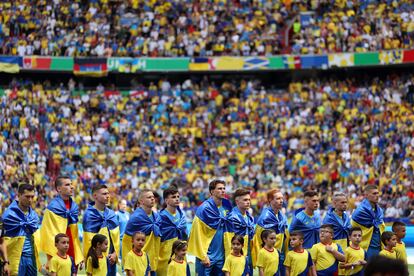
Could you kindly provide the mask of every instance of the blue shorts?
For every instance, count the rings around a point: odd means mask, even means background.
[[[224,265],[224,260],[210,260],[210,266],[208,267],[204,266],[201,262],[200,259],[196,258],[196,273],[200,276],[224,276],[224,271],[223,273],[222,269]]]

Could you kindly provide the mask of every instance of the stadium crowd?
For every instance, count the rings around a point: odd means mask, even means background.
[[[18,182],[24,179],[35,185],[39,195],[37,210],[41,212],[55,192],[52,183],[57,174],[70,174],[77,191],[75,200],[83,210],[87,204],[92,186],[106,183],[110,188],[114,208],[122,198],[132,207],[135,202],[139,188],[152,188],[160,192],[173,182],[177,184],[183,197],[184,207],[191,219],[197,205],[208,197],[207,183],[214,175],[226,179],[228,192],[240,186],[252,189],[252,206],[256,214],[263,204],[266,189],[279,186],[285,195],[288,213],[303,205],[302,192],[317,189],[321,196],[321,209],[325,210],[330,203],[333,191],[343,191],[349,195],[350,210],[354,209],[362,199],[362,187],[367,184],[378,184],[382,193],[380,205],[384,208],[386,217],[414,217],[413,161],[414,149],[413,126],[414,113],[405,99],[409,86],[413,84],[413,76],[391,76],[383,79],[373,79],[367,82],[356,79],[292,82],[287,89],[277,90],[264,86],[258,81],[224,82],[220,84],[209,81],[173,83],[166,79],[145,86],[137,85],[136,90],[145,92],[128,96],[117,93],[113,87],[106,88],[101,85],[92,90],[83,89],[72,80],[68,84],[53,88],[50,83],[13,82],[1,98],[0,172],[1,184],[1,202],[3,210],[15,198]]]
[[[42,0],[30,1],[4,1],[0,3],[0,54],[7,55],[91,56],[149,56],[156,57],[232,55],[237,56],[281,54],[282,45],[292,46],[292,52],[301,54],[354,51],[358,52],[395,49],[412,47],[414,24],[414,6],[409,0],[395,1],[388,0],[356,1],[301,1],[281,0],[259,1],[234,0],[198,1],[142,1],[138,0],[128,1],[123,0],[115,1],[102,0],[86,1],[46,1]],[[300,25],[299,14],[303,12],[309,12],[313,14],[309,24]],[[295,21],[289,41],[284,41],[284,35],[288,24]]]

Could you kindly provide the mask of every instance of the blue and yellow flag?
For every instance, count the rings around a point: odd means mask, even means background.
[[[284,254],[288,249],[288,230],[287,218],[280,210],[276,216],[274,210],[270,207],[264,208],[257,221],[255,233],[253,240],[252,256],[253,266],[256,266],[257,257],[259,252],[262,247],[261,233],[266,229],[271,229],[275,231],[277,236],[275,247],[280,253],[280,254]]]
[[[91,202],[88,206],[85,212],[83,219],[83,224],[84,236],[83,240],[84,244],[84,256],[87,256],[87,253],[91,245],[91,241],[94,236],[99,233],[106,236],[108,240],[108,250],[105,254],[111,253],[110,251],[112,247],[119,257],[120,243],[120,237],[119,224],[116,215],[114,211],[106,207],[103,213],[102,213],[94,207],[94,202]]]
[[[333,241],[338,244],[343,248],[347,248],[348,246],[348,239],[349,229],[352,227],[351,224],[350,218],[346,212],[343,212],[343,216],[342,218],[337,215],[332,207],[331,206],[324,217],[323,224],[329,224],[333,226],[334,232]]]
[[[363,233],[362,234],[362,240],[360,245],[364,250],[368,250],[372,237],[375,228],[379,229],[381,235],[384,232],[385,228],[383,217],[383,210],[377,205],[374,211],[370,203],[366,198],[361,203],[353,213],[351,222],[352,226],[361,228]]]
[[[160,246],[160,241],[161,233],[159,227],[159,214],[153,212],[149,217],[147,214],[142,208],[137,208],[133,213],[128,221],[122,243],[122,255],[125,257],[132,248],[132,237],[135,232],[143,232],[146,236],[146,241],[144,246],[143,251],[147,253],[149,257],[150,261],[151,270],[156,272],[158,265],[158,257]]]
[[[309,216],[305,213],[304,208],[299,208],[301,209],[296,210],[294,216],[290,225],[289,232],[296,231],[301,231],[304,235],[304,241],[303,248],[308,249],[312,247],[315,244],[319,242],[319,231],[321,224],[321,219],[319,211],[315,211],[313,216]]]
[[[227,219],[230,224],[229,231],[235,234],[239,235],[244,236],[244,245],[243,252],[246,257],[248,253],[249,244],[252,240],[254,235],[254,220],[252,216],[248,213],[246,213],[246,217],[243,216],[238,208],[234,207],[228,215]],[[226,252],[231,252],[231,240],[226,240],[225,249]],[[251,243],[250,246],[251,249]]]
[[[18,275],[19,266],[25,240],[27,235],[33,235],[33,251],[35,255],[37,268],[40,268],[41,264],[39,258],[38,252],[39,234],[38,228],[40,220],[38,216],[34,210],[31,207],[26,215],[19,207],[17,201],[13,201],[9,207],[5,211],[2,218],[3,219],[4,237],[7,245],[8,259],[10,263],[9,267],[11,275]]]
[[[57,251],[54,240],[55,236],[60,233],[67,233],[68,228],[70,230],[71,242],[70,246],[73,246],[74,260],[76,265],[83,261],[83,254],[80,245],[78,230],[78,218],[79,212],[78,205],[70,198],[70,208],[68,211],[64,201],[58,194],[50,203],[45,211],[40,230],[40,234],[41,238],[39,246],[40,251],[52,256],[56,255]]]
[[[178,239],[183,240],[187,240],[188,236],[187,229],[187,223],[186,218],[184,214],[180,208],[178,208],[175,217],[171,214],[165,209],[161,210],[159,214],[159,226],[161,233],[161,242],[159,254],[159,260],[158,264],[157,275],[160,276],[167,275],[168,261],[171,255],[172,251],[172,244]]]
[[[197,209],[195,218],[194,218],[188,242],[188,253],[193,255],[202,260],[206,259],[208,250],[216,232],[219,227],[224,227],[224,240],[231,239],[231,233],[227,229],[229,225],[227,218],[221,214],[219,209],[212,198],[209,198],[202,204]],[[230,201],[223,199],[222,202],[222,206],[228,214],[232,208]],[[226,256],[231,252],[225,252]],[[227,243],[223,241],[225,245]]]

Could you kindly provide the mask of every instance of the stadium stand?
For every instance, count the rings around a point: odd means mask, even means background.
[[[200,56],[261,56],[292,52],[296,54],[344,52],[360,52],[406,48],[413,47],[414,15],[414,6],[409,0],[397,1],[384,0],[362,1],[303,1],[279,0],[265,1],[227,0],[205,1],[110,1],[106,0],[82,1],[38,1],[5,1],[0,3],[0,54],[8,55],[77,56],[149,56],[153,57]],[[303,13],[311,13],[311,19],[305,23],[300,18]]]
[[[109,184],[115,204],[122,198],[126,198],[132,207],[140,187],[166,188],[172,181],[179,183],[189,213],[208,196],[207,181],[215,175],[225,175],[230,191],[238,185],[253,189],[253,205],[256,210],[263,206],[265,192],[268,188],[283,185],[290,211],[303,204],[301,195],[304,190],[317,188],[322,195],[321,210],[328,207],[333,190],[342,190],[350,194],[350,209],[354,209],[361,199],[362,186],[366,184],[378,184],[382,191],[381,204],[389,217],[414,217],[414,192],[412,188],[414,143],[412,136],[414,113],[405,98],[414,80],[412,75],[398,76],[392,75],[382,80],[376,78],[367,83],[357,79],[291,82],[287,89],[276,92],[257,81],[225,82],[219,84],[209,81],[174,83],[164,79],[140,88],[145,94],[123,96],[101,85],[90,91],[80,91],[73,80],[54,89],[46,83],[16,83],[6,91],[1,99],[0,171],[2,206],[6,207],[16,191],[16,181],[26,177],[39,191],[38,210],[42,209],[53,194],[53,188],[48,184],[60,173],[72,175],[77,191],[76,201],[84,210],[92,185],[100,183]]]

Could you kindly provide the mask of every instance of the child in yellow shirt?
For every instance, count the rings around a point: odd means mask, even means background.
[[[243,255],[244,237],[240,235],[234,235],[231,241],[231,247],[232,251],[231,254],[226,257],[224,265],[222,270],[226,276],[240,276],[244,275],[249,276],[248,272],[248,263],[245,256]]]
[[[58,251],[56,256],[53,256],[50,262],[49,272],[48,275],[53,276],[57,276],[76,275],[74,269],[74,264],[73,260],[67,253],[69,249],[69,238],[66,234],[60,233],[55,236],[55,245]]]
[[[261,248],[258,254],[256,266],[259,268],[259,276],[269,276],[278,275],[279,261],[279,255],[278,250],[275,249],[276,239],[277,241],[276,233],[273,229],[268,229],[261,232],[262,246],[262,250]]]
[[[145,244],[146,237],[145,233],[141,232],[135,232],[132,237],[133,245],[132,249],[128,253],[125,258],[124,270],[126,271],[126,276],[143,275],[150,275],[150,264],[148,256],[142,249]]]
[[[107,276],[107,258],[103,254],[103,252],[106,252],[108,248],[108,240],[105,235],[100,234],[96,234],[92,239],[91,246],[88,251],[86,265],[86,272],[88,276]]]
[[[180,240],[175,240],[172,246],[172,251],[171,256],[168,263],[167,274],[169,276],[179,276],[190,275],[190,272],[189,267],[186,261],[187,247],[187,242]]]
[[[379,255],[380,255],[393,259],[397,259],[397,254],[395,250],[393,250],[394,246],[395,248],[397,243],[397,239],[396,234],[390,231],[386,231],[382,233],[381,238],[382,243],[385,245],[383,250],[380,251]]]

